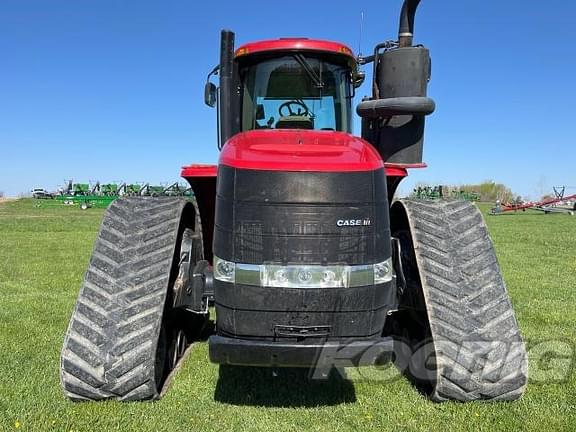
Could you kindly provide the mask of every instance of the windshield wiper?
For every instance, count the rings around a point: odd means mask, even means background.
[[[293,56],[300,65],[302,66],[314,83],[315,86],[320,89],[324,87],[324,84],[319,76],[315,72],[308,62],[302,54],[294,54]]]

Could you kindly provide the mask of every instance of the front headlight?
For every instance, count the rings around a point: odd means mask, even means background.
[[[221,281],[235,283],[235,263],[221,259],[215,256],[214,257],[213,267],[214,269],[214,278]]]
[[[341,265],[326,266],[316,265],[289,265],[267,264],[258,265],[250,264],[233,263],[214,256],[214,278],[220,281],[245,285],[290,288],[344,288],[374,285],[390,282],[395,277],[391,258],[378,264],[349,266]]]
[[[394,274],[391,259],[390,259],[374,265],[374,284],[384,283],[392,280]]]
[[[344,266],[306,266],[290,265],[286,266],[274,265],[263,265],[261,268],[261,278],[260,282],[261,286],[296,288],[339,288],[349,286],[349,274],[348,269]]]

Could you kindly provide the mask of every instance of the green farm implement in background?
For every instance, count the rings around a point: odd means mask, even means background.
[[[464,191],[453,190],[451,193],[451,198],[469,201],[480,201],[480,196],[481,195],[476,192]]]
[[[58,206],[62,205],[79,207],[84,210],[92,207],[99,208],[106,208],[116,199],[122,196],[149,196],[153,197],[168,196],[190,196],[193,194],[188,186],[177,183],[173,183],[168,186],[133,183],[110,183],[102,184],[98,181],[91,183],[75,183],[70,179],[64,188],[60,188],[57,192],[49,193],[51,199],[41,199],[34,195],[35,205],[39,207]]]
[[[86,183],[76,183],[78,184],[73,184],[73,195],[88,195],[90,192],[90,185]]]
[[[56,196],[54,201],[64,205],[77,206],[84,210],[92,207],[101,208],[106,208],[119,196],[111,195],[75,195],[69,196],[63,195],[61,196]]]
[[[480,196],[477,192],[461,190],[454,187],[443,185],[436,186],[421,186],[414,189],[411,195],[412,198],[426,200],[449,199],[472,201],[480,201]]]
[[[423,187],[419,187],[415,188],[411,196],[418,199],[427,200],[434,200],[442,198],[443,194],[443,186],[433,186],[435,187],[427,186]]]

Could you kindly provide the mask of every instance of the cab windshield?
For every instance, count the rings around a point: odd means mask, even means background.
[[[241,68],[241,79],[243,83],[242,98],[242,130],[265,129],[296,129],[329,130],[351,132],[351,96],[350,69],[345,65],[326,61],[308,54],[296,53],[264,60]]]

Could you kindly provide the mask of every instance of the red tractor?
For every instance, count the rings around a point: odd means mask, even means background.
[[[420,0],[404,0],[398,41],[378,44],[370,56],[358,59],[343,43],[295,38],[248,43],[234,50],[234,33],[222,31],[220,63],[209,75],[205,91],[206,104],[218,107],[219,165],[189,165],[181,171],[194,193],[193,199],[130,197],[116,200],[106,211],[64,343],[61,360],[61,381],[66,395],[73,400],[138,400],[159,398],[168,378],[191,342],[208,338],[210,360],[223,366],[298,367],[324,371],[392,361],[434,401],[511,400],[521,397],[527,382],[527,355],[487,230],[476,206],[464,201],[393,200],[395,190],[410,168],[421,168],[425,117],[434,111],[434,102],[426,95],[431,66],[428,49],[412,43],[415,12]],[[352,136],[353,96],[365,78],[359,67],[368,63],[373,67],[372,95],[355,108],[362,121],[362,138]],[[219,76],[219,88],[209,81],[214,74]],[[211,321],[209,310],[214,304],[215,322]]]

